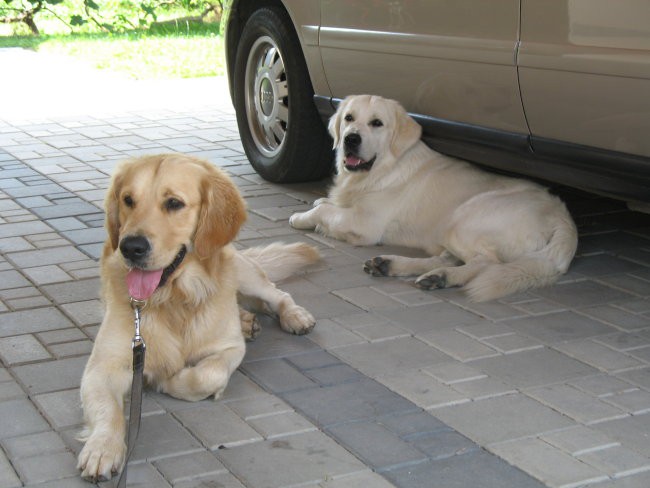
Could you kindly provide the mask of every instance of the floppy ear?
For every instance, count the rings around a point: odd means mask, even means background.
[[[396,123],[390,147],[391,152],[395,157],[399,157],[408,149],[412,146],[421,138],[422,130],[421,126],[413,119],[399,103],[393,102],[395,118]]]
[[[329,132],[333,139],[333,147],[335,150],[339,142],[340,136],[340,125],[349,97],[346,97],[339,105],[335,113],[330,119],[328,124],[328,128]]]
[[[120,227],[119,216],[119,196],[121,191],[123,180],[122,170],[118,168],[111,178],[111,183],[107,191],[104,204],[105,212],[105,227],[107,231],[112,249],[116,250],[119,244],[119,231]]]
[[[201,206],[197,228],[194,239],[194,245],[197,255],[201,258],[207,258],[213,249],[224,246],[235,238],[246,217],[246,210],[244,202],[239,192],[235,186],[220,170],[215,168],[204,178],[201,184]]]

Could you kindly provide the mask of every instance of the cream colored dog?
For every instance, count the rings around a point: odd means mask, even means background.
[[[474,301],[485,301],[530,288],[551,284],[568,269],[577,247],[576,227],[564,204],[544,188],[531,182],[487,173],[465,162],[433,151],[420,140],[421,128],[397,102],[375,96],[362,95],[346,97],[328,124],[336,150],[337,175],[328,197],[315,202],[315,207],[307,212],[294,214],[290,220],[291,226],[301,229],[314,229],[326,235],[358,245],[384,244],[408,246],[424,250],[430,258],[411,258],[389,255],[379,256],[366,262],[364,269],[374,276],[417,276],[416,285],[424,289],[463,286]]]
[[[277,245],[237,252],[231,244],[246,216],[244,202],[236,188],[226,175],[208,162],[184,155],[171,154],[139,158],[125,163],[115,171],[105,201],[107,237],[101,261],[102,296],[105,307],[105,315],[81,381],[81,396],[86,427],[82,436],[86,442],[79,455],[78,466],[85,478],[94,480],[107,479],[122,469],[125,456],[124,396],[130,390],[132,375],[131,340],[134,334],[134,316],[129,296],[148,301],[142,312],[141,332],[146,344],[145,379],[150,386],[177,398],[194,401],[221,394],[245,353],[244,337],[255,334],[254,315],[238,309],[237,292],[264,301],[271,310],[279,315],[281,327],[290,333],[305,334],[316,323],[311,314],[294,302],[290,295],[277,289],[267,277],[281,279],[319,258],[317,250],[305,244]]]

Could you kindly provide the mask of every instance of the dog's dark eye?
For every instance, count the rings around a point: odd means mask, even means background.
[[[164,204],[165,208],[169,211],[174,211],[179,210],[185,206],[185,205],[182,201],[175,198],[170,198],[166,200]]]
[[[377,119],[373,119],[370,123],[371,126],[374,127],[381,127],[383,126],[383,122],[381,120]]]
[[[350,122],[354,121],[354,117],[350,114],[346,114],[344,118],[344,120]]]
[[[123,201],[126,206],[130,208],[133,208],[135,204],[131,196],[129,195],[127,195],[123,197]]]

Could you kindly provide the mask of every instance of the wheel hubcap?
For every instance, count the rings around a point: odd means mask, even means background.
[[[264,156],[273,157],[282,149],[289,123],[288,100],[288,93],[285,68],[280,51],[274,41],[268,35],[260,38],[252,45],[247,61],[245,83],[245,99],[248,123],[255,145]]]

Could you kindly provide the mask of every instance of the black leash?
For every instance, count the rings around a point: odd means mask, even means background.
[[[127,466],[138,436],[140,426],[143,384],[143,375],[145,359],[145,353],[146,345],[140,333],[140,318],[141,310],[146,306],[146,301],[142,301],[131,298],[131,307],[133,308],[135,316],[135,333],[132,340],[133,360],[133,375],[131,391],[130,409],[127,440],[127,451],[123,469],[117,483],[117,488],[125,488],[127,479]]]

